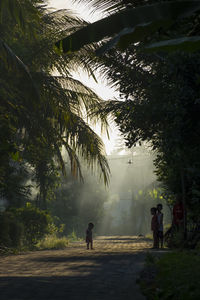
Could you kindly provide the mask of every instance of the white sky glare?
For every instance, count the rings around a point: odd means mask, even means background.
[[[87,6],[77,2],[78,3],[75,3],[71,0],[48,0],[48,6],[57,9],[66,9],[71,10],[78,16],[89,22],[93,22],[101,18],[102,16],[103,15],[99,12],[92,12],[92,9],[89,9],[88,4]]]
[[[54,10],[64,9],[71,10],[74,14],[83,19],[89,22],[93,22],[101,18],[103,15],[98,12],[92,13],[92,11],[87,7],[82,4],[75,4],[70,0],[47,0],[48,6]],[[90,77],[85,73],[81,72],[72,75],[79,80],[84,84],[91,88],[98,96],[105,100],[117,98],[119,97],[119,93],[117,92],[106,84],[105,80],[100,78],[100,74],[95,76],[97,76],[98,83],[91,77]],[[111,124],[109,132],[110,138],[109,140],[106,135],[101,133],[100,126],[96,126],[95,130],[102,139],[105,145],[106,152],[109,156],[114,148],[115,142],[119,137],[119,132],[115,126]]]

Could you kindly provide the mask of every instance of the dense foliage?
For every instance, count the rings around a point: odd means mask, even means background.
[[[45,6],[45,1],[33,1],[25,0],[8,2],[3,1],[0,13],[1,17],[0,29],[1,33],[0,78],[1,110],[0,121],[1,131],[0,135],[1,141],[0,151],[1,157],[1,164],[0,191],[2,197],[6,199],[11,206],[22,206],[30,196],[30,182],[34,182],[39,190],[38,197],[38,204],[41,208],[45,208],[49,190],[54,187],[59,169],[65,174],[66,163],[63,159],[61,151],[65,147],[68,163],[74,176],[82,178],[79,156],[83,158],[92,167],[98,166],[106,184],[108,180],[109,169],[106,161],[102,142],[83,118],[84,115],[89,115],[101,101],[97,95],[78,81],[73,79],[70,73],[80,65],[93,72],[83,59],[83,54],[64,57],[55,51],[54,43],[56,39],[62,35],[63,31],[70,32],[84,22],[71,16],[65,11],[54,12],[50,13]],[[95,121],[98,116],[89,118]]]
[[[0,248],[5,247],[19,249],[23,247],[32,247],[47,234],[51,233],[51,229],[50,225],[52,222],[52,217],[46,212],[38,209],[29,205],[25,207],[14,209],[13,208],[8,211],[1,213],[0,218],[1,229],[0,232],[0,243],[1,247]]]
[[[136,1],[120,1],[118,5],[113,1],[93,0],[92,5],[102,8],[111,13],[108,17],[88,26],[66,38],[63,51],[67,51],[68,41],[75,42],[70,47],[75,50],[82,47],[88,43],[99,41],[106,37],[110,37],[110,41],[105,40],[99,54],[104,54],[103,58],[108,68],[107,74],[111,83],[119,88],[121,96],[126,101],[109,101],[103,107],[101,112],[104,116],[110,113],[114,114],[115,120],[126,140],[127,147],[131,147],[148,140],[156,154],[155,164],[157,176],[163,187],[168,201],[172,204],[177,195],[181,195],[187,214],[187,220],[189,224],[189,230],[197,230],[200,221],[199,216],[199,180],[200,168],[198,154],[200,148],[199,141],[199,134],[200,130],[199,123],[199,65],[198,39],[199,33],[199,0],[194,3],[175,1],[152,1],[156,4],[151,6],[149,1],[141,4]],[[191,9],[192,18],[188,9],[182,14],[187,5],[194,5]],[[131,21],[131,17],[138,11],[138,20]],[[77,43],[74,38],[83,33],[81,41]],[[117,18],[119,22],[115,32],[113,27]],[[177,11],[169,9],[177,5],[181,8]],[[167,14],[162,15],[163,6],[168,9]],[[152,8],[157,9],[157,14],[154,18]],[[97,28],[95,37],[91,33]],[[191,43],[193,35],[195,39],[195,44]],[[186,232],[186,214],[184,220]],[[165,50],[174,54],[164,53]],[[160,21],[156,20],[160,14]],[[150,22],[145,22],[148,17]],[[168,21],[163,19],[167,16]],[[148,10],[149,15],[145,15]],[[188,55],[190,51],[194,52]],[[144,14],[140,14],[143,10]]]
[[[10,212],[2,212],[1,219],[8,231],[20,231],[21,217],[26,224],[24,233],[27,241],[34,243],[39,238],[33,231],[31,226],[32,218],[38,217],[38,226],[43,225],[42,210],[47,208],[47,202],[54,197],[55,190],[59,183],[61,172],[64,176],[70,172],[76,178],[83,179],[80,160],[85,162],[88,167],[99,173],[104,183],[108,184],[109,168],[105,156],[104,146],[100,138],[92,129],[89,124],[102,120],[102,126],[107,126],[107,121],[100,118],[98,114],[92,114],[95,108],[99,106],[102,100],[91,90],[72,77],[72,72],[80,67],[84,68],[89,74],[93,74],[93,64],[90,59],[91,51],[84,51],[76,55],[66,56],[61,55],[55,47],[55,42],[65,34],[73,31],[85,22],[73,16],[67,10],[61,10],[54,12],[48,10],[46,1],[40,0],[14,0],[10,1],[2,0],[0,4],[0,141],[0,206],[2,210],[13,208],[22,209],[21,213],[13,216],[8,221]],[[31,210],[23,211],[29,201],[40,209],[34,217]],[[2,244],[10,246],[17,246],[17,243],[8,241]],[[42,230],[36,229],[39,235]],[[5,241],[10,239],[7,234]],[[2,225],[0,231],[4,230]]]
[[[115,1],[93,0],[90,4],[110,12],[111,16],[92,25],[70,15],[68,11],[49,12],[43,0],[16,0],[10,1],[2,0],[0,6],[0,134],[1,143],[0,148],[0,193],[2,201],[9,207],[24,207],[28,200],[33,200],[33,190],[35,203],[40,209],[46,209],[49,205],[49,200],[55,197],[54,192],[59,183],[60,173],[66,174],[66,168],[76,177],[82,178],[80,158],[86,161],[88,166],[99,169],[105,183],[108,182],[109,169],[105,156],[102,142],[85,120],[94,121],[101,120],[106,125],[106,116],[111,113],[125,138],[128,148],[148,140],[156,154],[155,164],[157,176],[172,204],[177,194],[181,194],[187,213],[188,220],[193,228],[198,227],[200,211],[199,205],[200,189],[199,133],[200,129],[199,116],[200,105],[199,98],[199,75],[200,59],[198,49],[199,21],[199,1],[143,1],[143,6],[137,1],[119,1],[117,6]],[[100,65],[102,70],[106,68],[109,81],[119,88],[121,96],[125,101],[109,101],[105,104],[89,89],[73,78],[71,72],[81,66],[93,75],[93,69]],[[108,51],[102,57],[93,59],[97,45],[83,46],[88,43],[98,41],[105,37],[112,37],[108,44],[103,42],[103,52]],[[72,187],[66,200],[63,195],[55,196],[67,203],[66,217],[71,218],[70,207],[76,206],[77,195],[73,198],[70,192],[77,187]],[[179,48],[178,41],[181,36],[185,40],[194,36],[197,47],[189,40],[191,50],[197,52],[186,54],[187,47]],[[85,46],[78,52],[65,55],[55,45],[65,46],[65,41],[76,49]],[[160,47],[160,41],[168,45],[168,50],[182,50],[171,54],[163,54],[164,48]],[[101,207],[92,209],[93,214],[101,212]],[[139,20],[133,19],[137,12],[141,12]],[[177,40],[172,48],[170,40]],[[62,159],[65,150],[67,160]],[[83,27],[83,31],[73,32]],[[155,7],[160,14],[155,14]],[[181,10],[177,8],[181,2]],[[169,9],[165,16],[165,8]],[[80,32],[84,32],[79,40]],[[62,40],[63,44],[55,42]],[[115,45],[119,46],[113,51]],[[149,6],[152,2],[156,5]]]
[[[199,299],[200,295],[199,288],[198,289],[200,259],[197,252],[189,252],[184,251],[171,253],[166,254],[159,258],[156,257],[149,254],[146,260],[146,265],[145,270],[141,273],[140,283],[142,290],[145,295],[147,299],[151,300],[158,299],[179,299],[188,300]]]
[[[174,194],[181,193],[183,189],[181,175],[183,171],[184,179],[184,187],[187,198],[187,204],[193,211],[193,216],[199,215],[198,195],[199,177],[199,162],[198,158],[199,144],[199,100],[199,82],[198,78],[199,62],[199,54],[187,55],[179,53],[178,55],[172,55],[161,60],[155,60],[152,64],[152,68],[148,70],[144,70],[141,65],[132,67],[133,63],[136,58],[118,54],[113,57],[120,63],[121,67],[116,66],[115,71],[110,74],[119,84],[123,95],[128,98],[125,102],[118,102],[108,103],[106,109],[114,112],[116,121],[127,142],[127,146],[131,147],[138,142],[142,142],[146,141],[151,142],[153,149],[157,151],[157,157],[155,160],[158,178],[170,192]]]

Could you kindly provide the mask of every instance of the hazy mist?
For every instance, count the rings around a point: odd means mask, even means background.
[[[65,179],[57,193],[56,200],[51,205],[52,213],[58,217],[61,223],[65,223],[65,233],[68,234],[74,230],[79,236],[84,236],[85,230],[89,222],[95,223],[94,233],[98,235],[133,235],[146,234],[151,232],[150,227],[151,219],[150,208],[157,205],[159,203],[163,203],[164,223],[170,223],[170,212],[161,196],[161,192],[154,173],[153,156],[147,147],[136,147],[131,150],[122,149],[118,149],[112,154],[107,157],[110,166],[111,174],[109,187],[105,187],[102,182],[99,182],[97,174],[92,174],[85,166],[83,169],[84,179],[84,183],[79,182],[71,178]]]

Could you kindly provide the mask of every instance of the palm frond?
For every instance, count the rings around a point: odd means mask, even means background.
[[[38,1],[37,5],[32,2],[33,1],[27,0],[1,0],[0,3],[0,24],[4,25],[4,22],[11,18],[22,30],[22,31],[27,33],[30,36],[35,36],[37,30],[36,27],[38,26],[33,26],[32,20],[33,21],[34,19],[36,25],[38,22],[39,24],[40,14],[38,7],[36,6],[40,4],[38,3],[43,1]]]
[[[89,125],[85,123],[83,119],[78,116],[74,114],[72,119],[70,121],[63,117],[66,121],[65,127],[66,131],[66,135],[62,137],[67,141],[67,145],[71,145],[72,149],[76,149],[76,151],[88,164],[93,170],[96,165],[103,176],[106,183],[108,183],[109,174],[110,172],[108,164],[105,158],[105,151],[104,146],[102,141],[96,133],[91,129]]]
[[[126,7],[124,1],[122,0],[117,1],[117,3],[113,0],[92,0],[88,2],[87,0],[73,0],[74,3],[84,3],[85,6],[92,8],[92,12],[95,12],[96,10],[103,13],[112,13],[120,10]]]
[[[45,136],[51,142],[56,141],[61,134],[63,139],[59,138],[56,150],[63,144],[68,152],[71,162],[71,169],[74,173],[74,175],[81,177],[80,163],[77,160],[80,155],[93,170],[95,164],[106,182],[108,183],[109,169],[105,157],[105,153],[104,146],[101,140],[98,136],[83,119],[79,110],[81,109],[81,102],[82,102],[87,113],[94,111],[97,104],[101,102],[99,98],[89,89],[85,87],[77,80],[74,81],[73,78],[67,78],[46,76],[43,74],[44,78],[42,82],[42,77],[37,79],[43,84],[41,85],[46,86],[44,95],[41,99],[48,99],[48,101],[44,101],[43,105],[41,106],[44,116],[39,125],[46,131]],[[76,90],[74,91],[69,91],[70,86]],[[90,118],[98,118],[95,114]],[[87,98],[90,103],[85,103]],[[83,90],[83,92],[79,92],[79,88]],[[95,99],[88,99],[91,97]],[[57,152],[59,160],[59,153]],[[62,165],[63,165],[62,161],[60,160]],[[86,99],[81,98],[86,97]],[[100,115],[98,117],[100,120]]]
[[[57,144],[54,144],[54,146],[56,150],[56,154],[60,164],[62,172],[63,175],[66,176],[66,172],[65,163],[62,156],[61,152]]]
[[[64,140],[66,139],[62,139],[62,142],[66,150],[70,160],[71,172],[72,175],[76,178],[80,178],[81,181],[83,181],[83,177],[81,169],[81,165],[78,157],[74,149],[71,148],[69,144]]]
[[[102,118],[98,113],[98,108],[103,100],[94,92],[89,88],[84,85],[78,80],[71,77],[57,76],[45,76],[40,77],[40,81],[46,86],[45,92],[48,99],[55,99],[51,101],[56,101],[56,106],[52,112],[52,116],[54,114],[58,116],[64,112],[68,113],[68,118],[70,118],[72,112],[83,118],[89,122],[91,122],[95,125],[97,122],[101,123],[102,131],[107,130],[108,126],[108,122],[106,118]],[[45,105],[49,106],[50,100]],[[58,102],[56,99],[59,99]]]
[[[43,17],[43,19],[46,25],[52,29],[56,29],[55,26],[57,26],[59,30],[65,31],[66,30],[72,30],[76,28],[81,27],[88,25],[88,22],[87,22],[81,18],[76,16],[73,12],[73,11],[65,9],[61,9],[48,13],[46,13]]]
[[[26,78],[26,81],[27,79],[29,83],[31,88],[31,91],[37,100],[39,99],[39,95],[38,90],[33,79],[31,74],[28,68],[22,61],[12,50],[5,42],[0,39],[0,61],[3,61],[4,65],[5,68],[9,71],[13,72],[17,72],[19,75],[20,76]]]

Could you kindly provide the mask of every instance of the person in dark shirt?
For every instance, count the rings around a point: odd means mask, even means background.
[[[90,222],[88,225],[88,227],[86,231],[86,239],[87,249],[89,249],[89,247],[92,251],[93,247],[93,243],[92,230],[94,228],[94,224]]]
[[[161,248],[163,248],[163,217],[162,208],[163,208],[162,204],[158,204],[157,207],[157,212],[158,228],[158,244],[160,243]]]
[[[151,211],[152,218],[151,223],[151,229],[153,232],[153,248],[156,249],[159,247],[158,232],[158,225],[159,227],[157,215],[156,213],[157,211],[156,207],[152,207],[150,211]]]

